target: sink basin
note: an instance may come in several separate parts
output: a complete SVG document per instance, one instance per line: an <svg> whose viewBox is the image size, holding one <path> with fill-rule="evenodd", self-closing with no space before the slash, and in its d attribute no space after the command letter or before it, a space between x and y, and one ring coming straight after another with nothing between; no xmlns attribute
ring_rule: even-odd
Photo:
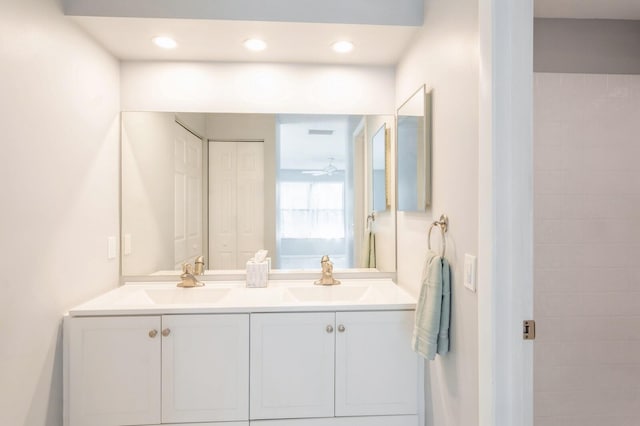
<svg viewBox="0 0 640 426"><path fill-rule="evenodd" d="M294 300L298 302L309 302L338 303L342 302L346 303L351 302L357 302L365 298L371 287L353 287L345 286L343 287L339 286L324 286L302 287L286 288L286 294Z"/></svg>
<svg viewBox="0 0 640 426"><path fill-rule="evenodd" d="M212 304L220 301L230 293L230 288L208 288L181 288L159 289L148 289L144 291L151 301L156 304L168 305L175 304Z"/></svg>

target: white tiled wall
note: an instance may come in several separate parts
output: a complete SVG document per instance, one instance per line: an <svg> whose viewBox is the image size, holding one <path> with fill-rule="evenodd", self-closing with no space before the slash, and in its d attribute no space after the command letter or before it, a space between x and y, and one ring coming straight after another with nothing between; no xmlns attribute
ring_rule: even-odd
<svg viewBox="0 0 640 426"><path fill-rule="evenodd" d="M534 361L536 426L640 426L640 76L536 73L535 78L534 156L535 176L535 316L538 326Z"/></svg>

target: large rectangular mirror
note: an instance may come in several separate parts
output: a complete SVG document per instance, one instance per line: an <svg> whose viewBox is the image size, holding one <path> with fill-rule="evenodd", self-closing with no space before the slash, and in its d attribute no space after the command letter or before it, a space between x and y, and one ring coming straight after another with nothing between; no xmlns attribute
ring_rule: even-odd
<svg viewBox="0 0 640 426"><path fill-rule="evenodd" d="M393 122L390 116L143 112L124 112L122 116L121 203L122 275L176 275L184 262L192 263L196 256L204 255L208 270L244 270L246 262L258 249L268 249L273 268L291 270L318 270L321 256L328 253L337 269L369 267L363 259L374 257L377 271L395 272L395 214L391 211L377 217L376 228L379 249L373 253L368 241L367 218L369 211L373 172L368 143L379 128L381 122Z"/></svg>
<svg viewBox="0 0 640 426"><path fill-rule="evenodd" d="M431 94L426 92L425 85L418 90L397 110L397 190L398 197L397 202L399 211L425 211L431 202Z"/></svg>

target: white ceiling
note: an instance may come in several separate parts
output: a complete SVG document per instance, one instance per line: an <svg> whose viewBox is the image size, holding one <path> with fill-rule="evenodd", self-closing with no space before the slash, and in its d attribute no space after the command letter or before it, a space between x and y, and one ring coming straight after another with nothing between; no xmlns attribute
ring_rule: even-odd
<svg viewBox="0 0 640 426"><path fill-rule="evenodd" d="M416 26L264 21L250 20L175 19L134 17L69 16L117 57L123 60L194 61L248 62L277 62L395 66L420 27ZM640 0L535 0L535 16L549 18L640 19ZM176 39L179 45L175 50L163 50L152 44L151 38L157 35L167 35ZM268 44L268 48L261 52L248 52L241 43L248 38L263 38ZM355 50L348 54L337 54L331 50L330 45L339 39L348 39L356 45ZM79 4L97 5L112 4L75 0ZM126 2L115 6L125 8Z"/></svg>
<svg viewBox="0 0 640 426"><path fill-rule="evenodd" d="M535 0L535 16L543 18L566 18L589 19L611 19L640 20L640 0Z"/></svg>
<svg viewBox="0 0 640 426"><path fill-rule="evenodd" d="M395 65L419 28L407 26L279 22L249 21L205 20L142 18L94 17L74 16L74 20L118 58L124 60L160 60L195 61L324 63L370 65ZM169 35L178 41L178 49L164 50L155 46L150 40L157 35ZM268 43L268 48L261 52L248 52L241 43L248 38L261 38ZM346 39L355 43L355 48L350 54L337 54L331 50L330 45L339 39Z"/></svg>

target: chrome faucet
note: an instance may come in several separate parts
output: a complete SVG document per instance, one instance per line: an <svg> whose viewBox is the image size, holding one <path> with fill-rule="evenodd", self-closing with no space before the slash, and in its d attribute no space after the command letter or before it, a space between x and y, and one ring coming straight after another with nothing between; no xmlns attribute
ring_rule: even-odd
<svg viewBox="0 0 640 426"><path fill-rule="evenodd" d="M204 256L198 256L195 261L195 272L193 266L188 263L183 263L182 267L181 282L176 285L179 287L189 288L196 287L200 287L205 285L196 278L197 275L203 275L204 271Z"/></svg>
<svg viewBox="0 0 640 426"><path fill-rule="evenodd" d="M341 283L340 281L333 278L333 264L330 260L328 255L324 255L321 260L322 274L321 279L314 282L315 285L337 285Z"/></svg>

